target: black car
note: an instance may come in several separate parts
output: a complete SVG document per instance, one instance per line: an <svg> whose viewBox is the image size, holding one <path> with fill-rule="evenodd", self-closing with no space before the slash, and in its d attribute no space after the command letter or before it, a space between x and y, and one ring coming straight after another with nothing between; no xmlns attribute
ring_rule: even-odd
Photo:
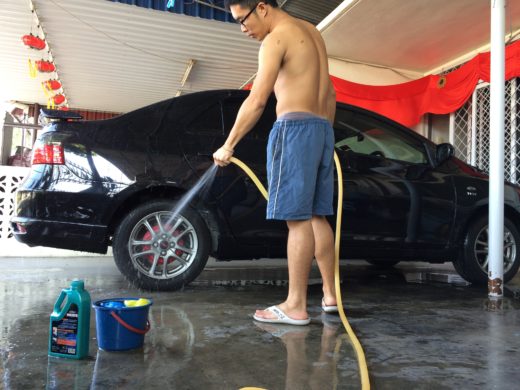
<svg viewBox="0 0 520 390"><path fill-rule="evenodd" d="M71 112L50 111L45 114L52 119L34 145L32 169L17 192L16 212L11 221L16 238L25 244L103 253L112 245L116 265L128 279L142 288L164 290L178 289L196 278L205 266L209 255L222 260L286 257L287 228L284 222L265 220L266 202L252 181L235 164L219 169L210 187L193 198L177 217L172 218L172 211L179 200L213 164L212 153L223 143L248 92L224 90L195 93L163 101L109 120L83 122ZM462 277L473 283L487 283L488 221L488 177L453 156L453 147L448 144L436 145L414 132L380 115L352 106L338 104L335 125L336 150L342 164L345 192L343 201L342 258L365 259L374 264L394 264L400 261L452 262ZM269 132L275 119L275 98L269 101L264 114L256 126L237 146L235 156L245 162L265 184L266 145ZM505 184L504 279L509 281L519 269L520 187Z"/></svg>

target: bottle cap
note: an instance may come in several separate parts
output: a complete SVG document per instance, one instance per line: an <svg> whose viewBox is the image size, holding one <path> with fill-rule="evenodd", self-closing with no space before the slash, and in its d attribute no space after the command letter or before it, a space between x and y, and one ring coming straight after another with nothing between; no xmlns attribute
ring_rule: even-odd
<svg viewBox="0 0 520 390"><path fill-rule="evenodd" d="M72 289L84 289L84 282L85 281L76 279L72 281L71 286Z"/></svg>

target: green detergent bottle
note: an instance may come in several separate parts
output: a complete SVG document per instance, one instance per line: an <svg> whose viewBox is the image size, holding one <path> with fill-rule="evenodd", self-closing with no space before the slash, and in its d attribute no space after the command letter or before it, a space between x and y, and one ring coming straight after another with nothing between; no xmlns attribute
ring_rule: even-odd
<svg viewBox="0 0 520 390"><path fill-rule="evenodd" d="M48 354L50 356L78 359L84 358L88 355L89 347L90 314L91 306L91 301L89 293L84 288L84 282L81 280L73 280L69 289L63 289L54 306L54 310L50 317L49 341Z"/></svg>

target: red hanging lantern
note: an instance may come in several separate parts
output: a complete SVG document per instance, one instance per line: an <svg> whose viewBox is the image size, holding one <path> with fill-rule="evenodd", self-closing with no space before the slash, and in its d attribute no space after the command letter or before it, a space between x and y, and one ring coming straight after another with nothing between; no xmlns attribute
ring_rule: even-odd
<svg viewBox="0 0 520 390"><path fill-rule="evenodd" d="M47 46L46 45L45 41L37 36L35 36L31 34L27 35L23 35L22 39L25 45L37 50L41 50L45 48Z"/></svg>
<svg viewBox="0 0 520 390"><path fill-rule="evenodd" d="M44 82L47 89L52 90L56 90L60 89L62 85L61 84L58 80L52 79L45 82Z"/></svg>
<svg viewBox="0 0 520 390"><path fill-rule="evenodd" d="M61 94L58 94L53 97L54 104L55 103L57 105L62 104L65 100L65 96Z"/></svg>
<svg viewBox="0 0 520 390"><path fill-rule="evenodd" d="M36 63L38 71L46 73L53 72L57 69L56 68L54 64L52 62L43 60L37 60Z"/></svg>

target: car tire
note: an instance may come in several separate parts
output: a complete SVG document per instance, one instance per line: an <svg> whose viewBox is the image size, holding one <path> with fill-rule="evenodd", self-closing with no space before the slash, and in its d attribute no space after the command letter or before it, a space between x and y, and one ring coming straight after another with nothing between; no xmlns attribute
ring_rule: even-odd
<svg viewBox="0 0 520 390"><path fill-rule="evenodd" d="M488 218L487 215L474 220L468 228L464 237L463 247L457 259L453 263L455 270L466 280L475 284L487 284L488 280ZM504 218L504 284L512 279L516 274L520 266L520 235L514 224L508 218Z"/></svg>
<svg viewBox="0 0 520 390"><path fill-rule="evenodd" d="M160 200L154 200L146 203L132 210L120 223L114 232L113 249L115 263L122 274L131 282L140 288L148 290L169 291L181 289L195 279L202 271L207 263L210 247L210 237L207 227L198 213L189 206L185 207L172 219L175 202Z"/></svg>
<svg viewBox="0 0 520 390"><path fill-rule="evenodd" d="M398 260L366 260L368 263L374 266L386 268L390 268L395 266L396 265L401 261Z"/></svg>

